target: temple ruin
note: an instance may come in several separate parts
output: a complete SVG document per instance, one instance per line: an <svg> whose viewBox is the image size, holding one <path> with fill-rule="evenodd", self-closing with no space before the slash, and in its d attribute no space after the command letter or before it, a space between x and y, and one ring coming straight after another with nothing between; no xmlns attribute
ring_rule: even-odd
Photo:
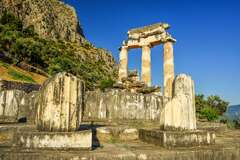
<svg viewBox="0 0 240 160"><path fill-rule="evenodd" d="M170 28L169 24L165 23L159 23L155 24L139 28L132 29L128 31L128 38L125 42L124 40L122 45L120 48L120 54L119 77L119 81L120 81L124 78L128 78L128 53L129 49L142 48L142 59L141 76L141 80L146 84L151 87L151 48L157 45L163 44L164 51L163 55L164 81L164 96L167 97L172 97L172 86L174 78L174 64L173 45L176 41L166 30Z"/></svg>

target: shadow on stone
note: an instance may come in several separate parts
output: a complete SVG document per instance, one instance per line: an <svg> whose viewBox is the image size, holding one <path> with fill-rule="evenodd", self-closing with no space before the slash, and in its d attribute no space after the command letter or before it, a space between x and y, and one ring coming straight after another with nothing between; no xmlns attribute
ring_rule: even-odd
<svg viewBox="0 0 240 160"><path fill-rule="evenodd" d="M104 125L94 124L90 123L92 124L81 124L79 128L79 131L90 130L92 131L92 150L94 150L99 147L101 147L101 146L100 142L97 136L97 128L106 126Z"/></svg>
<svg viewBox="0 0 240 160"><path fill-rule="evenodd" d="M27 118L25 117L21 117L23 118L18 119L18 123L26 123L27 122Z"/></svg>

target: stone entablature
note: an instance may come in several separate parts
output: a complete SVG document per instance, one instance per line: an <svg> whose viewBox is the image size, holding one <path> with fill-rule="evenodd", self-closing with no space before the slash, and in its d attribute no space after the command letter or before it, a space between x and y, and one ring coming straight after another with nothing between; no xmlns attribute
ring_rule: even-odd
<svg viewBox="0 0 240 160"><path fill-rule="evenodd" d="M154 46L163 43L168 42L166 41L176 42L176 41L166 30L170 28L169 24L165 23L157 23L155 24L138 28L132 29L128 31L128 39L125 41L123 41L123 46L127 46L129 49L134 48L140 48L145 45L149 45Z"/></svg>

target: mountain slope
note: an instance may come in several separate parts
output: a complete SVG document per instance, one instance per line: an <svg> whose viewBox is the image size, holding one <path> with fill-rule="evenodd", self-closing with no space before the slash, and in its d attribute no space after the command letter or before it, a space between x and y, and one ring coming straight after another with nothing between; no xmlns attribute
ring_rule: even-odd
<svg viewBox="0 0 240 160"><path fill-rule="evenodd" d="M79 42L84 41L84 37L82 29L78 20L77 15L73 7L67 5L60 1L56 0L0 0L0 14L2 14L5 10L12 13L21 20L22 20L25 27L28 26L33 25L37 33L44 38L49 38L53 39L64 40L72 42Z"/></svg>
<svg viewBox="0 0 240 160"><path fill-rule="evenodd" d="M22 66L19 64L24 64L24 66L29 66L32 68L26 70L39 71L44 75L52 75L56 73L65 71L81 77L86 83L87 89L94 89L100 85L102 81L116 79L116 64L112 55L105 49L95 47L82 37L85 40L80 41L74 40L72 41L65 37L52 36L48 37L37 30L43 25L41 23L37 23L33 26L26 22L23 17L26 8L23 4L27 3L27 5L32 4L39 4L40 8L46 4L51 3L52 6L56 3L64 4L55 0L51 0L47 2L35 0L30 1L28 0L2 0L0 3L4 3L8 2L7 6L1 6L3 12L0 16L0 55L11 60L10 63L17 66ZM56 29L60 23L50 22L52 23L45 23L49 16L45 14L44 18L40 16L40 22L44 19L42 23L48 26L42 27L48 34L49 28L56 31L57 35L61 35L61 30ZM74 35L75 31L80 35L82 34L77 30L73 31L69 30L68 35ZM19 11L15 11L16 4L20 4ZM61 15L67 15L67 13L62 13L57 12L53 15L63 14ZM73 23L78 23L76 18ZM58 19L51 19L54 21L58 21ZM11 8L5 12L8 7ZM18 16L15 15L19 12ZM24 12L21 12L22 8Z"/></svg>

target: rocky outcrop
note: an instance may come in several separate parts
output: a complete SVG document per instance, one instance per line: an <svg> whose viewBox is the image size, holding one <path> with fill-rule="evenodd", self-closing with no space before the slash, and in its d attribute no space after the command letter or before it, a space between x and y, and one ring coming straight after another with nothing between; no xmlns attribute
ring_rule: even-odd
<svg viewBox="0 0 240 160"><path fill-rule="evenodd" d="M173 130L177 129L184 130L192 130L196 129L196 125L195 104L195 96L194 83L190 76L188 76L184 74L179 74L175 79L173 88L174 88L173 94L173 98L171 99L165 104L164 109L161 114L161 120L160 122L163 129L168 130Z"/></svg>
<svg viewBox="0 0 240 160"><path fill-rule="evenodd" d="M114 59L110 52L101 48L97 48L89 42L83 37L82 29L80 27L78 19L74 8L69 6L58 0L0 0L0 16L6 11L13 14L23 22L24 28L33 25L35 31L43 41L47 41L50 43L41 43L44 47L50 48L52 47L58 50L59 55L70 55L68 59L72 59L68 61L73 67L71 71L63 69L61 71L67 71L80 76L85 80L87 89L92 90L96 88L103 80L110 79L116 79L116 64ZM31 60L24 62L19 62L18 66L25 70L32 71L46 76L53 73L51 70L52 63L56 63L51 56L49 61L48 59L50 54L40 52L42 53L36 54L40 60L36 61L36 63ZM10 50L13 45L11 45L9 49L4 52L5 56L11 59L13 55L9 54ZM23 59L31 59L26 54ZM60 65L60 68L67 68ZM34 41L37 41L35 36ZM53 56L56 58L59 56ZM17 60L21 61L23 60L19 59ZM50 39L55 41L48 40Z"/></svg>
<svg viewBox="0 0 240 160"><path fill-rule="evenodd" d="M84 111L84 119L99 120L122 120L120 121L127 120L131 120L154 121L158 121L159 119L160 112L163 106L162 96L151 94L132 93L114 89L105 92L99 91L91 91L86 93L86 105Z"/></svg>
<svg viewBox="0 0 240 160"><path fill-rule="evenodd" d="M41 36L45 38L58 39L73 42L80 42L84 41L82 27L81 29L80 24L77 18L77 15L74 8L69 6L58 0L40 0L42 1L36 0L0 0L0 14L6 11L13 13L16 16L20 18L23 22L25 27L28 26L33 25L36 32Z"/></svg>
<svg viewBox="0 0 240 160"><path fill-rule="evenodd" d="M70 74L66 73L59 73L44 83L40 93L38 101L39 101L37 115L37 126L38 130L43 131L64 131L66 132L71 131L75 131L79 128L82 116L82 110L84 103L84 82L78 78Z"/></svg>

